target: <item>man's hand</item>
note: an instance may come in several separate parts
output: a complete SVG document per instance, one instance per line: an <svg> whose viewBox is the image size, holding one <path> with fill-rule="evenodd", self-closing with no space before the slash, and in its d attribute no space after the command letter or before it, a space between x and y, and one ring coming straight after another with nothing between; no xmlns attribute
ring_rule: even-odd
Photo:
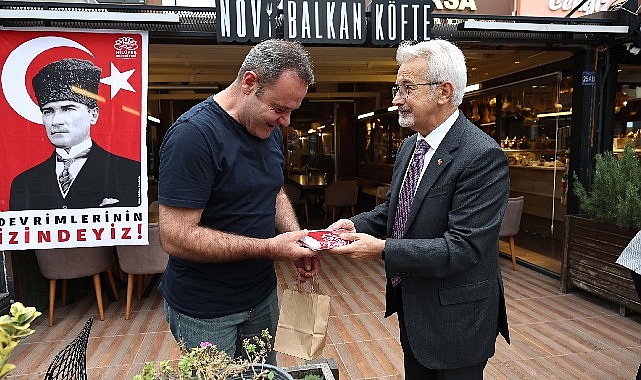
<svg viewBox="0 0 641 380"><path fill-rule="evenodd" d="M286 232L269 239L269 248L268 258L279 261L286 260L297 260L303 258L312 258L316 253L310 249L302 246L301 247L300 240L307 235L307 230L300 230L298 231Z"/></svg>
<svg viewBox="0 0 641 380"><path fill-rule="evenodd" d="M361 233L343 233L339 237L353 242L347 245L334 248L324 251L333 254L341 254L353 259L362 260L367 259L380 258L385 245L385 240L379 239L367 234Z"/></svg>
<svg viewBox="0 0 641 380"><path fill-rule="evenodd" d="M312 257L304 257L293 261L297 269L297 280L302 281L306 281L311 279L315 275L319 273L320 269L320 258L316 255Z"/></svg>
<svg viewBox="0 0 641 380"><path fill-rule="evenodd" d="M342 228L347 230L350 232L356 232L356 230L354 224L351 220L347 219L340 219L332 224L326 229L330 230L334 230Z"/></svg>

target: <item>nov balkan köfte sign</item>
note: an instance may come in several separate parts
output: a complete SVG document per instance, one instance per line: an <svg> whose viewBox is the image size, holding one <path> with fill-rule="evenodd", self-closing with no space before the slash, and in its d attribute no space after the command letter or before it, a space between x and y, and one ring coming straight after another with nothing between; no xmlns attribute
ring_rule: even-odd
<svg viewBox="0 0 641 380"><path fill-rule="evenodd" d="M363 0L324 1L294 0L285 0L283 4L284 8L284 39L308 43L327 43L360 44L365 43L366 31L366 22L365 5Z"/></svg>
<svg viewBox="0 0 641 380"><path fill-rule="evenodd" d="M373 0L371 6L371 24L372 28L371 35L372 43L377 44L397 44L405 40L421 41L430 39L431 21L431 1L411 0L396 1L384 0Z"/></svg>
<svg viewBox="0 0 641 380"><path fill-rule="evenodd" d="M430 35L432 2L419 0L373 0L368 10L364 0L283 0L282 7L283 39L305 43L350 44L362 44L366 41L367 31L367 12L370 13L370 32L372 43L377 44L395 45L404 40L428 40ZM218 42L256 42L275 37L278 1L268 0L217 0L216 25Z"/></svg>

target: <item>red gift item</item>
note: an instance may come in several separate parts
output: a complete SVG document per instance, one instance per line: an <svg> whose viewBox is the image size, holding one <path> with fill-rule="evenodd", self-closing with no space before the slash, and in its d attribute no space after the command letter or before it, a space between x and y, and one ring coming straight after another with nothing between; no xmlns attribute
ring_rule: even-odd
<svg viewBox="0 0 641 380"><path fill-rule="evenodd" d="M343 229L338 229L336 230L309 230L307 235L300 241L303 245L315 251L324 250L346 245L351 243L351 241L345 240L340 238L339 235L350 231Z"/></svg>

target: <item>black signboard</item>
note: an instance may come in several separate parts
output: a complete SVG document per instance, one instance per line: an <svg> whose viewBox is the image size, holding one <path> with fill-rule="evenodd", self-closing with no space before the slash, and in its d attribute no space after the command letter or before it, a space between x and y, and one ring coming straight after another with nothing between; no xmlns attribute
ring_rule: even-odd
<svg viewBox="0 0 641 380"><path fill-rule="evenodd" d="M430 39L431 31L431 13L433 9L431 1L411 0L394 1L392 0L372 0L370 26L371 24L371 38L373 44L382 45L396 45L402 41L409 40L422 41Z"/></svg>
<svg viewBox="0 0 641 380"><path fill-rule="evenodd" d="M216 30L218 42L242 42L251 41L258 42L267 39L276 37L276 21L278 0L216 0Z"/></svg>
<svg viewBox="0 0 641 380"><path fill-rule="evenodd" d="M306 43L363 44L366 38L366 12L364 0L283 0L284 26L284 39Z"/></svg>
<svg viewBox="0 0 641 380"><path fill-rule="evenodd" d="M366 7L365 0L282 0L283 38L286 40L320 44L365 44L367 34ZM431 13L434 8L432 0L372 0L370 8L371 42L378 45L395 45L405 40L421 41L430 39L431 23ZM276 37L276 20L279 15L278 8L279 0L216 0L216 29L218 42L257 42Z"/></svg>

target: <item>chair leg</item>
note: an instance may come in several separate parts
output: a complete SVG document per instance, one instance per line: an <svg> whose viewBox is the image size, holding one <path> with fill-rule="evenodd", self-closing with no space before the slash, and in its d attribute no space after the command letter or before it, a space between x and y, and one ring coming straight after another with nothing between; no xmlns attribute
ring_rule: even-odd
<svg viewBox="0 0 641 380"><path fill-rule="evenodd" d="M516 263L515 244L514 237L512 236L509 237L510 250L512 261L513 270L517 270Z"/></svg>
<svg viewBox="0 0 641 380"><path fill-rule="evenodd" d="M49 282L49 323L50 327L52 327L54 323L54 310L55 306L56 286L56 280L52 278Z"/></svg>
<svg viewBox="0 0 641 380"><path fill-rule="evenodd" d="M63 306L66 305L67 293L67 279L63 279L62 282L62 297L61 295L62 300L62 304Z"/></svg>
<svg viewBox="0 0 641 380"><path fill-rule="evenodd" d="M138 301L141 301L142 299L143 285L143 280L145 279L145 275L141 274L137 274L139 275L136 275L136 285L137 289Z"/></svg>
<svg viewBox="0 0 641 380"><path fill-rule="evenodd" d="M108 268L106 272L107 272L107 277L112 291L114 295L114 298L117 302L119 299L112 270L111 268Z"/></svg>
<svg viewBox="0 0 641 380"><path fill-rule="evenodd" d="M127 288L126 309L126 320L130 319L131 307L132 300L133 294L133 290L134 284L133 286L135 275L130 273L128 274L127 283Z"/></svg>
<svg viewBox="0 0 641 380"><path fill-rule="evenodd" d="M99 273L93 275L93 279L96 296L100 316L100 320L103 321L104 319L104 313L102 296L102 292Z"/></svg>

